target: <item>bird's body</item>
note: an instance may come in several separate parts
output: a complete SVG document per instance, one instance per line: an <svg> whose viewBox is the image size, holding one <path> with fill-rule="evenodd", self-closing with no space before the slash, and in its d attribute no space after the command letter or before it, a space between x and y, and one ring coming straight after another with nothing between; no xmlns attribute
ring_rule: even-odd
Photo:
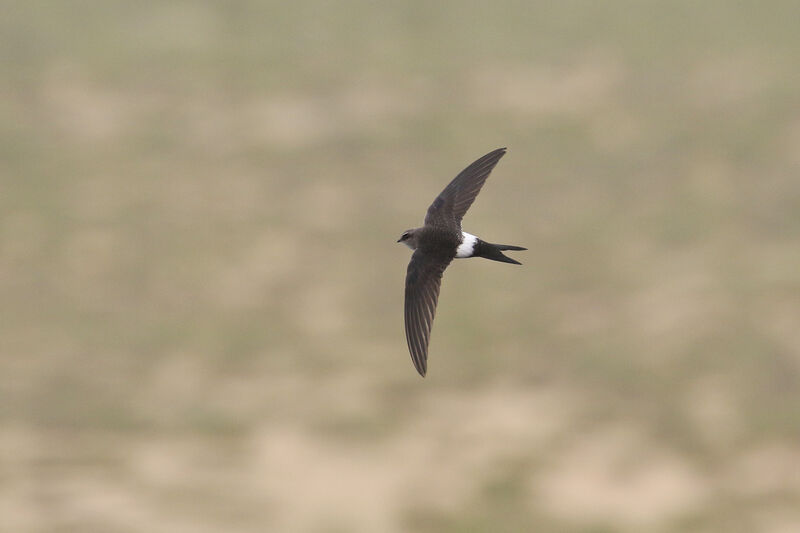
<svg viewBox="0 0 800 533"><path fill-rule="evenodd" d="M427 211L423 227L405 231L398 241L415 250L407 269L405 296L405 330L410 353L416 369L424 378L427 368L427 357L429 337L438 299L442 274L454 258L482 257L497 261L516 264L520 263L504 255L503 250L526 250L522 247L489 243L461 229L461 220L476 197L491 171L505 152L506 148L500 148L478 159L457 175L437 197Z"/></svg>

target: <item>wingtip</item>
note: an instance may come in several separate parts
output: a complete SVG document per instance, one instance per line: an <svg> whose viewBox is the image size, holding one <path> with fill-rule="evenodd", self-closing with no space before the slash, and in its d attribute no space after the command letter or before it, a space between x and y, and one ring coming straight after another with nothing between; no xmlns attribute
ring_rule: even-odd
<svg viewBox="0 0 800 533"><path fill-rule="evenodd" d="M496 161L503 157L507 152L507 147L501 147L493 150L489 152L477 161L484 160L492 160Z"/></svg>

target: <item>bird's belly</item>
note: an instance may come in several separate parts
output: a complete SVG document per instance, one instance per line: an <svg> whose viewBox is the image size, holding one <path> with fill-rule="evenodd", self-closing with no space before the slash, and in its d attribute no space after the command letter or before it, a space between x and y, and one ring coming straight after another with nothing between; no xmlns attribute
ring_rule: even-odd
<svg viewBox="0 0 800 533"><path fill-rule="evenodd" d="M466 232L462 232L462 240L461 244L457 247L456 252L456 258L465 258L472 257L474 252L475 246L478 240L476 236L473 235Z"/></svg>

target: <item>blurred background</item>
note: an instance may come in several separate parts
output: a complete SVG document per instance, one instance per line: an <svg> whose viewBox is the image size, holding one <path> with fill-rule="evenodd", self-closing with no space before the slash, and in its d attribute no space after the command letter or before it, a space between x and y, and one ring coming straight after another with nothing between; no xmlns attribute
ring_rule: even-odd
<svg viewBox="0 0 800 533"><path fill-rule="evenodd" d="M0 531L7 532L595 532L797 532L800 526L800 3L655 1L483 2L130 2L98 1L4 3L0 31ZM527 246L522 268L480 260L453 263L445 277L425 380L414 372L402 326L403 279L410 252L395 242L403 230L418 226L432 198L468 163L498 146L510 147L465 220L465 229L491 241Z"/></svg>

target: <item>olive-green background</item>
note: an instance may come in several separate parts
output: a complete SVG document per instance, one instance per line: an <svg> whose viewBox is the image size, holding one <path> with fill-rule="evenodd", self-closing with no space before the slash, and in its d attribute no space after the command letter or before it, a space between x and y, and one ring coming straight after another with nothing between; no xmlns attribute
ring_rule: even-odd
<svg viewBox="0 0 800 533"><path fill-rule="evenodd" d="M797 532L800 527L800 6L796 1L338 2L3 1L0 37L0 532L594 532ZM461 168L498 145L510 147L465 220L465 229L490 241L527 246L522 267L480 260L456 261L445 275L426 380L413 371L402 328L402 286L409 250L395 242L402 230L419 225L430 201Z"/></svg>

